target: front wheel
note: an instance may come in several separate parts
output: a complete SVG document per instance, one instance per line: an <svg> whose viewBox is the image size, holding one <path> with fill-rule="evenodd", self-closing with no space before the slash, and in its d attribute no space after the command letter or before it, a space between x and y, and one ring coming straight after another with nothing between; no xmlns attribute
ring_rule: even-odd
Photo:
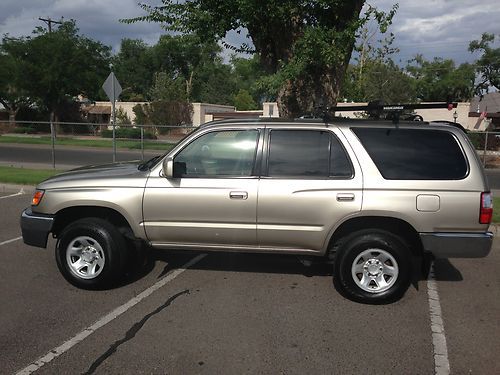
<svg viewBox="0 0 500 375"><path fill-rule="evenodd" d="M58 267L62 274L71 284L84 289L98 289L106 287L117 280L120 275L126 249L126 245L123 236L111 223L99 218L85 218L76 221L66 227L60 235L56 247L55 254Z"/></svg>
<svg viewBox="0 0 500 375"><path fill-rule="evenodd" d="M334 284L338 291L346 297L357 302L372 304L379 304L392 302L401 298L409 287L411 280L411 252L400 238L388 232L380 230L363 230L352 234L342 242L335 256L334 267Z"/></svg>

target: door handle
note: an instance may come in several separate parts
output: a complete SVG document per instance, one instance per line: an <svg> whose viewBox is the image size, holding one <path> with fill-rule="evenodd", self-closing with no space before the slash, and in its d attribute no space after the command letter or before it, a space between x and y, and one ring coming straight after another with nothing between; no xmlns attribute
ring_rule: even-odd
<svg viewBox="0 0 500 375"><path fill-rule="evenodd" d="M341 202L354 201L355 197L355 195L351 193L338 193L336 197L337 201Z"/></svg>
<svg viewBox="0 0 500 375"><path fill-rule="evenodd" d="M229 194L230 199L239 199L246 200L248 197L248 193L244 191L231 191Z"/></svg>

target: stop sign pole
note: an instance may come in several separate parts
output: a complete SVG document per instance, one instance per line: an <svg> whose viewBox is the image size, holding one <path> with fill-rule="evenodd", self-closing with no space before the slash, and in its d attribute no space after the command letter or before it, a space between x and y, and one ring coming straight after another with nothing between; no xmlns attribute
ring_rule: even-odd
<svg viewBox="0 0 500 375"><path fill-rule="evenodd" d="M112 143L113 141L113 162L116 162L116 133L115 129L116 125L116 101L122 91L122 87L116 78L113 71L113 66L111 63L110 66L111 72L104 83L102 87L106 94L110 100L112 105L112 134L113 138Z"/></svg>

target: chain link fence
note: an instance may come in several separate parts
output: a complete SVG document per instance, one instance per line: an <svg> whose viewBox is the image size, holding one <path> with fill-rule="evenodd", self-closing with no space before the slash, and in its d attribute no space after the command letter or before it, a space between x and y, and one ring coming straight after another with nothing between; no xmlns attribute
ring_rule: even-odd
<svg viewBox="0 0 500 375"><path fill-rule="evenodd" d="M67 165L76 166L104 162L135 160L139 159L144 160L152 156L169 151L181 139L196 128L192 126L142 125L117 124L113 132L113 126L108 123L47 122L41 121L0 121L0 146L5 149L7 145L27 148L33 144L33 150L27 155L20 161L28 164L30 160L35 164L46 164L54 168ZM491 132L468 132L469 137L479 155L483 165L487 168L500 168L500 132ZM67 160L70 149L75 150L85 150L83 160ZM0 152L0 161L4 163L17 161L15 155L6 155ZM36 148L46 150L45 154L35 152Z"/></svg>
<svg viewBox="0 0 500 375"><path fill-rule="evenodd" d="M41 160L32 160L29 155L24 155L20 161L26 163L35 163L48 164L55 168L62 165L84 165L93 163L85 161L85 156L80 160L67 160L68 150L79 150L92 161L101 162L109 162L133 160L139 159L144 160L149 158L152 154L156 155L168 151L196 127L191 126L143 125L118 124L114 127L108 123L46 122L42 121L0 121L0 145L4 150L8 145L19 148L32 146L33 150L50 150L50 156L45 153ZM16 163L16 157L0 153L0 160L4 163L11 161Z"/></svg>
<svg viewBox="0 0 500 375"><path fill-rule="evenodd" d="M500 169L500 132L490 131L485 132L468 132L469 138L474 146L479 155L483 165L486 168L491 168Z"/></svg>

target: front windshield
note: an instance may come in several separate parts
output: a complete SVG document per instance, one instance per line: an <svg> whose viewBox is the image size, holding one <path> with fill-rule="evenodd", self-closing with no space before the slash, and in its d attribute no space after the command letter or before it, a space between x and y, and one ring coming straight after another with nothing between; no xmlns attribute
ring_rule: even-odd
<svg viewBox="0 0 500 375"><path fill-rule="evenodd" d="M188 133L178 140L173 144L172 145L170 150L162 154L157 155L140 164L139 163L138 169L142 171L150 170L151 168L157 164L157 162L161 160L165 156L175 147L185 139L192 134L189 131Z"/></svg>

